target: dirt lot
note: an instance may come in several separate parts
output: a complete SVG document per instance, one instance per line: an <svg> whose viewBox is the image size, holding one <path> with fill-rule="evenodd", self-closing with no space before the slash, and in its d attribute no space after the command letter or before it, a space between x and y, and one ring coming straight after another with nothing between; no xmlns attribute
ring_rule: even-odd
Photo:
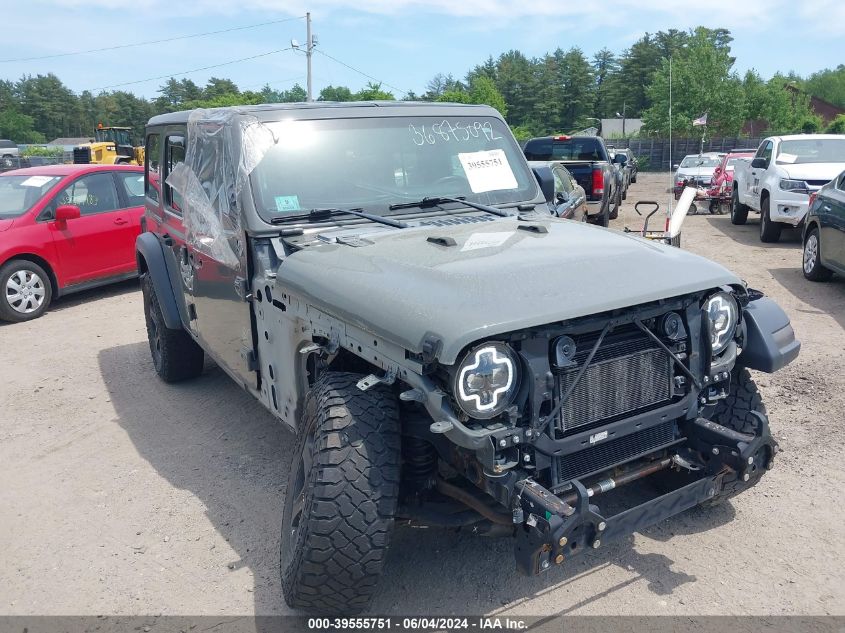
<svg viewBox="0 0 845 633"><path fill-rule="evenodd" d="M169 387L155 378L147 346L137 283L131 282L58 302L46 316L28 324L0 325L0 346L5 361L0 368L0 561L0 614L267 614L285 612L278 579L279 524L292 437L213 365L196 382ZM817 285L802 279L799 236L786 233L780 245L760 244L756 216L744 227L732 227L727 216L693 216L684 225L683 247L727 265L785 307L804 346L798 361L777 375L757 375L769 408L773 430L783 450L775 469L751 492L714 510L696 509L532 579L515 573L511 542L434 530L398 528L374 611L379 613L646 614L845 614L845 476L842 465L845 454L845 279ZM637 225L632 202L650 198L665 201L668 176L648 174L633 186L616 227Z"/></svg>

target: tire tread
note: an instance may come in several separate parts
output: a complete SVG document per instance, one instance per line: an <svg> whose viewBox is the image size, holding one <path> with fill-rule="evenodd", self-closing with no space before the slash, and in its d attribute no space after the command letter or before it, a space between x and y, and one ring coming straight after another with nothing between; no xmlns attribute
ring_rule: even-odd
<svg viewBox="0 0 845 633"><path fill-rule="evenodd" d="M358 389L359 374L326 372L307 394L295 459L299 456L307 433L315 432L315 452L313 466L306 482L306 499L300 526L299 545L288 567L281 570L283 594L289 606L317 613L351 614L366 608L372 599L385 561L398 499L400 476L400 440L398 402L388 387L377 385L364 392Z"/></svg>

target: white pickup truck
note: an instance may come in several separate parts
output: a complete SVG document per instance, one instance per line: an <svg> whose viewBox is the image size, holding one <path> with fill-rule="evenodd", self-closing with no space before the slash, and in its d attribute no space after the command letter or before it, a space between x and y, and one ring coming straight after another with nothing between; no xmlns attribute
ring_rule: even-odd
<svg viewBox="0 0 845 633"><path fill-rule="evenodd" d="M784 226L799 227L807 214L809 194L818 190L845 169L845 135L817 134L767 137L760 145L753 159L742 159L735 165L731 211L731 222L736 225L745 224L749 210L761 213L760 238L762 242L777 242Z"/></svg>

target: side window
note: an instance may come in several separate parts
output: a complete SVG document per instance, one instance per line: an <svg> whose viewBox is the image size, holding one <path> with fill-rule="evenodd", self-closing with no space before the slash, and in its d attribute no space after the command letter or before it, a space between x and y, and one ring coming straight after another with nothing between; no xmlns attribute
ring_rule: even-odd
<svg viewBox="0 0 845 633"><path fill-rule="evenodd" d="M181 135L170 135L166 137L165 146L165 167L164 180L171 173L176 166L185 161L185 138ZM183 207L181 195L170 186L165 184L166 196L166 204L175 212L181 215Z"/></svg>
<svg viewBox="0 0 845 633"><path fill-rule="evenodd" d="M124 188L127 198L129 207L140 206L144 204L144 175L135 172L125 173L118 172L118 177Z"/></svg>
<svg viewBox="0 0 845 633"><path fill-rule="evenodd" d="M771 159L772 153L773 145L772 141L767 141L761 149L760 157L765 158L767 165L769 164Z"/></svg>
<svg viewBox="0 0 845 633"><path fill-rule="evenodd" d="M92 215L116 210L119 206L117 193L111 173L99 173L85 176L77 179L58 193L49 206L51 218L54 214L56 207L66 204L79 206L82 216Z"/></svg>
<svg viewBox="0 0 845 633"><path fill-rule="evenodd" d="M560 193L564 193L565 191L561 177L559 169L553 169L552 172L554 179L554 191L556 195Z"/></svg>
<svg viewBox="0 0 845 633"><path fill-rule="evenodd" d="M559 169L559 175L561 182L562 190L568 194L573 191L573 187L571 177L568 171L564 169Z"/></svg>
<svg viewBox="0 0 845 633"><path fill-rule="evenodd" d="M145 152L145 171L146 177L145 192L147 197L156 202L160 201L161 183L160 146L160 136L157 134L149 134L147 138Z"/></svg>

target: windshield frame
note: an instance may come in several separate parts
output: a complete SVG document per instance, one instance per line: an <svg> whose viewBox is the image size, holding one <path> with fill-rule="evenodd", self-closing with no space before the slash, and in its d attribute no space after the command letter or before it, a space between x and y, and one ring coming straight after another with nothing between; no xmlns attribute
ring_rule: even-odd
<svg viewBox="0 0 845 633"><path fill-rule="evenodd" d="M308 218L310 208L332 207L340 210L357 209L387 218L396 216L423 215L444 211L438 206L422 208L412 207L390 210L390 204L412 202L423 198L452 197L466 196L469 201L505 208L528 204L537 204L542 195L533 172L526 162L523 152L504 121L493 114L403 114L399 116L378 116L333 118L307 117L266 121L262 124L277 133L280 125L310 124L317 127L316 134L325 131L342 133L346 130L383 129L379 122L388 122L388 126L396 128L397 140L404 128L419 141L422 137L411 128L411 124L438 125L442 122L465 123L470 119L482 123L481 134L494 134L486 137L489 148L504 151L511 171L517 184L516 188L505 188L473 193L468 190L455 191L434 187L435 182L419 184L419 190L412 190L407 184L407 174L403 175L405 183L400 185L397 178L396 189L380 188L372 182L362 182L361 190L369 190L383 199L364 201L354 197L340 204L338 200L321 199L319 204L303 204L301 209L287 213L277 213L266 205L267 188L261 192L262 164L271 150L264 154L248 178L253 210L262 222L275 226L325 224L325 219ZM456 127L449 131L459 138L458 142L483 141L483 137L461 138L462 128ZM337 167L331 168L331 157L323 157L325 165L330 165L321 172L330 178L339 171ZM509 190L515 192L510 200L490 200L489 197L505 196ZM441 134L426 127L424 134L430 139ZM414 143L421 147L437 143ZM460 206L448 212L463 212ZM417 151L410 151L408 156L418 156ZM452 152L453 163L459 152ZM360 223L361 219L351 218L351 222ZM470 146L467 151L482 151ZM446 151L439 158L447 157L450 152ZM444 139L441 143L456 141ZM347 223L340 219L337 223ZM388 133L387 140L392 141Z"/></svg>

